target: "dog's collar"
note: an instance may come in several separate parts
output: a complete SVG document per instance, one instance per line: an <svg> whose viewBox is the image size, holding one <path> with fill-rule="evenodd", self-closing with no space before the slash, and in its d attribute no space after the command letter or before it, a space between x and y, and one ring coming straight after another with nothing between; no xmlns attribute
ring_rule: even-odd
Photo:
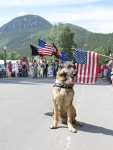
<svg viewBox="0 0 113 150"><path fill-rule="evenodd" d="M60 81L57 79L56 78L55 84L52 86L54 87L67 88L73 88L73 86L69 86L65 84L64 84Z"/></svg>

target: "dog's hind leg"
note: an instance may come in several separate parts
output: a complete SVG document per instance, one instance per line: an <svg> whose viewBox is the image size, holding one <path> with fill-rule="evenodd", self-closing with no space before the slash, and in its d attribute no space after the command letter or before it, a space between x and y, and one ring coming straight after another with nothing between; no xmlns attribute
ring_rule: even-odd
<svg viewBox="0 0 113 150"><path fill-rule="evenodd" d="M54 112L53 119L53 123L50 127L50 129L54 129L57 128L58 122L58 106L54 100L53 103Z"/></svg>
<svg viewBox="0 0 113 150"><path fill-rule="evenodd" d="M83 123L78 121L75 119L74 118L73 123L79 126L83 126Z"/></svg>
<svg viewBox="0 0 113 150"><path fill-rule="evenodd" d="M83 126L83 123L78 121L75 119L77 115L75 107L73 105L72 114L73 114L72 117L72 123L80 126Z"/></svg>

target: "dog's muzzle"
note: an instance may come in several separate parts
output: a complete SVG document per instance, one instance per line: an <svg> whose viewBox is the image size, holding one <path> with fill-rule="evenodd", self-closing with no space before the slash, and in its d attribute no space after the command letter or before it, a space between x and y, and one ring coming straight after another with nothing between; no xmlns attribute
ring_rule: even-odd
<svg viewBox="0 0 113 150"><path fill-rule="evenodd" d="M64 73L64 75L65 79L70 81L71 84L74 84L76 81L76 73L74 69L73 71L71 71Z"/></svg>
<svg viewBox="0 0 113 150"><path fill-rule="evenodd" d="M76 76L76 72L74 71L72 72L67 73L68 76L73 78L74 77Z"/></svg>

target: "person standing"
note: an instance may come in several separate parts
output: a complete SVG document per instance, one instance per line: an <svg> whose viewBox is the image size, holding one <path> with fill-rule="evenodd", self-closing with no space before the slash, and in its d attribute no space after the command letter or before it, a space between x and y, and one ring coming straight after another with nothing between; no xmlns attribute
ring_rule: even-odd
<svg viewBox="0 0 113 150"><path fill-rule="evenodd" d="M112 83L112 88L113 86L113 67L110 75Z"/></svg>
<svg viewBox="0 0 113 150"><path fill-rule="evenodd" d="M44 64L39 62L38 65L38 74L40 79L42 79L43 76Z"/></svg>
<svg viewBox="0 0 113 150"><path fill-rule="evenodd" d="M98 68L98 77L102 77L101 65L99 63Z"/></svg>
<svg viewBox="0 0 113 150"><path fill-rule="evenodd" d="M107 82L108 80L107 74L108 70L107 62L104 62L103 68L104 74L104 81Z"/></svg>
<svg viewBox="0 0 113 150"><path fill-rule="evenodd" d="M20 77L22 77L22 65L19 64L18 67L19 74L17 75Z"/></svg>
<svg viewBox="0 0 113 150"><path fill-rule="evenodd" d="M34 69L33 78L37 77L37 74L38 70L37 69L38 65L35 59L33 65Z"/></svg>
<svg viewBox="0 0 113 150"><path fill-rule="evenodd" d="M113 88L113 67L110 75L111 78L112 86Z"/></svg>
<svg viewBox="0 0 113 150"><path fill-rule="evenodd" d="M46 65L45 73L45 77L47 77L48 71L48 66L49 68L48 62L45 61L45 67Z"/></svg>
<svg viewBox="0 0 113 150"><path fill-rule="evenodd" d="M8 76L8 62L6 62L6 79Z"/></svg>
<svg viewBox="0 0 113 150"><path fill-rule="evenodd" d="M27 66L26 62L22 62L22 77L27 77Z"/></svg>
<svg viewBox="0 0 113 150"><path fill-rule="evenodd" d="M44 64L43 77L46 77L46 61L44 61L44 63L42 64Z"/></svg>
<svg viewBox="0 0 113 150"><path fill-rule="evenodd" d="M56 78L56 74L58 70L58 66L57 62L53 62L52 65L53 74L53 78Z"/></svg>
<svg viewBox="0 0 113 150"><path fill-rule="evenodd" d="M18 77L19 71L18 60L15 64L15 77Z"/></svg>
<svg viewBox="0 0 113 150"><path fill-rule="evenodd" d="M12 71L12 65L10 61L8 64L8 78L11 77Z"/></svg>
<svg viewBox="0 0 113 150"><path fill-rule="evenodd" d="M108 73L107 71L108 77L108 81L111 83L112 82L110 76L113 66L113 57L110 57L110 61L108 63Z"/></svg>

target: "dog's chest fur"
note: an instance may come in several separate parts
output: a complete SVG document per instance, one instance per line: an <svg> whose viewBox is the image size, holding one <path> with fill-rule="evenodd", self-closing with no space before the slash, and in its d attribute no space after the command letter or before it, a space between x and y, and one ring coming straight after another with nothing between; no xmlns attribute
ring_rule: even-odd
<svg viewBox="0 0 113 150"><path fill-rule="evenodd" d="M72 89L68 89L56 87L54 87L52 93L52 97L54 101L55 101L58 106L67 107L69 104L70 103L73 101L74 94L74 90Z"/></svg>

